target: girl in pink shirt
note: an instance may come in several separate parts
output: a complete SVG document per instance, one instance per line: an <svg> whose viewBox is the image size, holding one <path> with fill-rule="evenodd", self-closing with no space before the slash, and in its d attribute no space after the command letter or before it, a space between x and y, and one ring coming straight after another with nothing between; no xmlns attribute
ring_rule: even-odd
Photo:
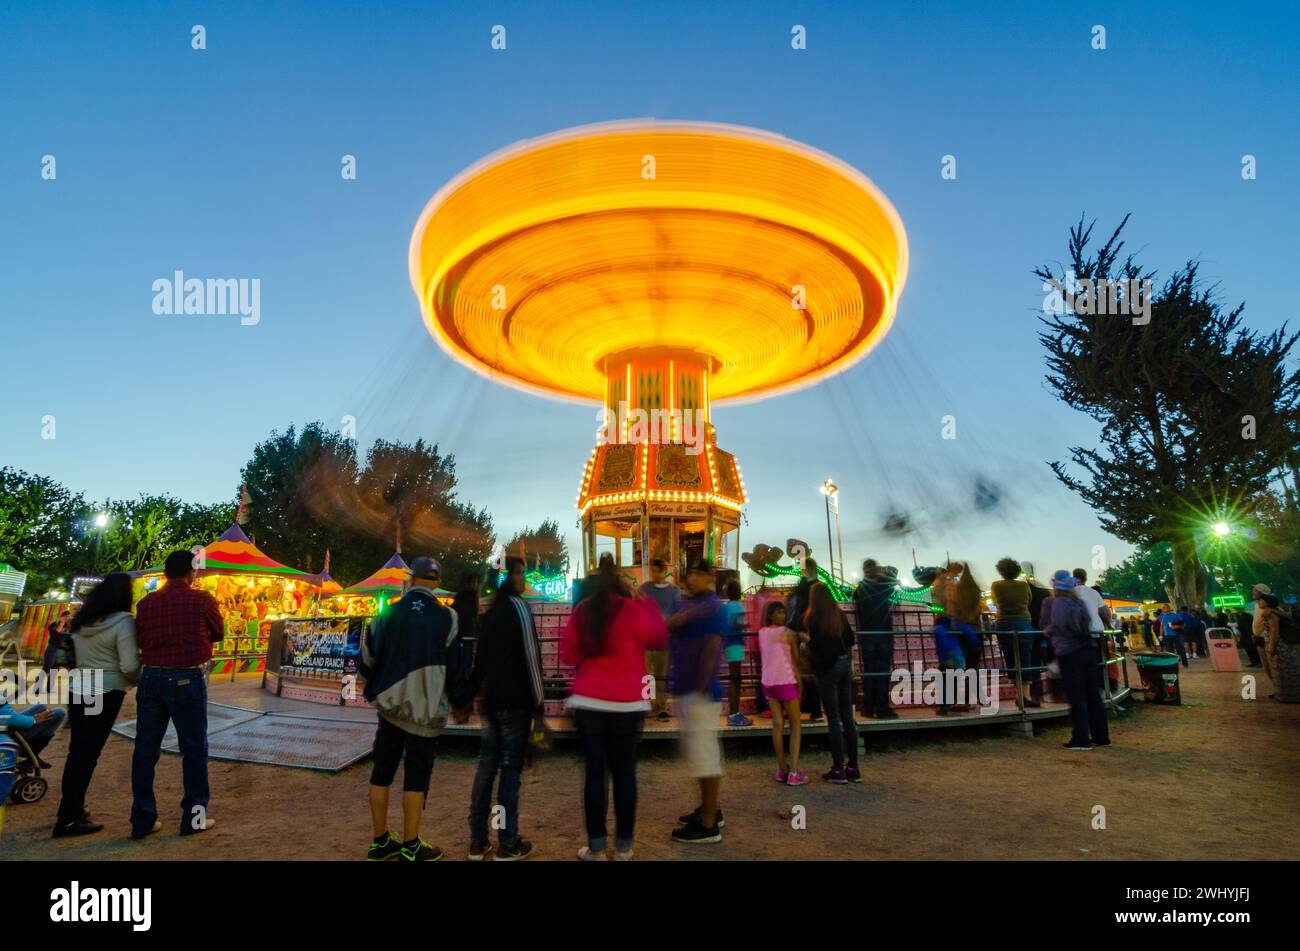
<svg viewBox="0 0 1300 951"><path fill-rule="evenodd" d="M779 602L771 602L766 607L763 626L758 635L761 660L761 675L763 690L772 713L773 739L778 768L774 776L777 782L794 786L807 784L809 780L798 768L800 750L801 726L799 679L795 664L795 652L797 648L797 634L785 626L786 616L785 606ZM790 725L790 757L787 769L783 738L783 717L788 717Z"/></svg>

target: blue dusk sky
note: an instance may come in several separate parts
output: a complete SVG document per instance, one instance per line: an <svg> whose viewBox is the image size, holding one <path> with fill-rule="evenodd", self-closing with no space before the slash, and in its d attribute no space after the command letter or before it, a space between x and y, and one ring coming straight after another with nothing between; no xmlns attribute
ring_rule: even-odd
<svg viewBox="0 0 1300 951"><path fill-rule="evenodd" d="M0 13L0 203L4 391L0 421L0 463L51 476L97 499L165 491L196 502L232 499L253 446L277 427L356 416L359 440L425 438L456 454L463 498L491 510L501 537L554 516L579 550L573 496L596 429L592 411L495 386L450 360L425 332L407 274L407 244L422 207L444 182L486 154L521 139L584 123L632 117L718 121L768 129L830 152L866 173L895 204L909 233L911 268L891 336L850 372L792 395L715 411L720 446L738 454L751 496L741 548L799 536L824 549L823 478L842 487L843 538L850 569L866 555L900 566L968 558L986 585L1001 554L1032 561L1038 572L1122 559L1130 552L1047 469L1073 445L1094 446L1099 429L1048 393L1037 329L1044 294L1031 269L1063 259L1068 229L1084 213L1106 233L1130 211L1129 242L1162 277L1191 257L1260 331L1295 317L1300 18L1295 4L963 3L321 3L5 4ZM179 270L189 276L261 279L261 322L154 315L152 283ZM973 489L980 478L999 490L1001 504L977 514ZM889 511L905 512L916 530L896 537L880 530ZM340 178L342 155L357 156L357 181ZM791 25L807 27L807 50L791 50ZM493 25L507 27L507 50L490 49ZM191 50L192 25L205 26L207 50ZM957 179L940 177L943 155L957 157ZM1244 154L1256 156L1258 179L1242 180ZM957 439L941 439L943 416L956 416ZM1093 25L1106 27L1106 50L1091 48ZM41 178L44 155L56 157L57 179ZM56 417L56 439L42 438L44 416Z"/></svg>

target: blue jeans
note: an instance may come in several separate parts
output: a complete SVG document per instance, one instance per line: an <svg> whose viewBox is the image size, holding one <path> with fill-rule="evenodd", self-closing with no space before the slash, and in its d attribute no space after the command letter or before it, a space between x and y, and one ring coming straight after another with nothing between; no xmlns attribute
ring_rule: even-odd
<svg viewBox="0 0 1300 951"><path fill-rule="evenodd" d="M148 834L158 816L153 786L156 766L169 720L175 726L182 762L183 790L180 830L183 835L202 830L209 798L207 759L207 692L204 668L170 669L146 667L141 674L136 694L137 710L135 750L132 759L132 792L131 826L134 837Z"/></svg>
<svg viewBox="0 0 1300 951"><path fill-rule="evenodd" d="M1162 639L1162 647L1169 652L1177 653L1181 660L1182 666L1189 666L1186 649L1185 636L1183 633L1166 633Z"/></svg>
<svg viewBox="0 0 1300 951"><path fill-rule="evenodd" d="M997 637L1004 664L1003 673L1011 682L1015 683L1016 656L1017 642L1019 650L1019 662L1023 683L1029 685L1038 684L1041 680L1041 670L1033 669L1039 665L1035 657L1035 643L1037 636L1030 632L1034 629L1030 619L1004 619L996 622Z"/></svg>
<svg viewBox="0 0 1300 951"><path fill-rule="evenodd" d="M493 786L499 771L500 777L496 796L505 813L505 826L498 834L500 848L507 849L513 847L518 836L518 807L522 768L532 722L533 710L508 710L504 711L486 711L481 736L480 757L472 788L469 818L470 837L473 843L488 843L488 818L491 810Z"/></svg>

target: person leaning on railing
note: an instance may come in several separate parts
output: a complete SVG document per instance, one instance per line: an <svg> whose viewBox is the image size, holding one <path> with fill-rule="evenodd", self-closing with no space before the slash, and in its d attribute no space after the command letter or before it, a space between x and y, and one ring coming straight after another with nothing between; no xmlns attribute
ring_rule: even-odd
<svg viewBox="0 0 1300 951"><path fill-rule="evenodd" d="M1019 579L1022 569L1020 563L1009 557L1000 559L995 566L1001 578L991 583L990 593L997 610L995 627L1003 661L1003 675L1015 683L1017 659L1024 687L1024 706L1039 707L1040 703L1035 694L1035 687L1039 685L1038 668L1041 658L1036 656L1037 635L1033 633L1033 622L1030 607L1033 591L1028 581Z"/></svg>
<svg viewBox="0 0 1300 951"><path fill-rule="evenodd" d="M891 599L898 585L897 569L891 566L881 566L873 558L863 561L863 578L853 591L857 631L857 641L863 678L863 712L868 717L879 719L896 719L899 715L889 707L889 690L894 648Z"/></svg>

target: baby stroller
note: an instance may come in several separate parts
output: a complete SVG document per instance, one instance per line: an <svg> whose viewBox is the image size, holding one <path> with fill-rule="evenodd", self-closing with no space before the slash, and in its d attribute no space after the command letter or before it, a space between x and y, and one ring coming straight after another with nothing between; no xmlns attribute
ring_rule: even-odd
<svg viewBox="0 0 1300 951"><path fill-rule="evenodd" d="M0 733L0 802L3 802L4 789L12 783L8 793L9 799L16 804L30 804L40 801L47 794L49 783L44 777L37 757L20 732Z"/></svg>

